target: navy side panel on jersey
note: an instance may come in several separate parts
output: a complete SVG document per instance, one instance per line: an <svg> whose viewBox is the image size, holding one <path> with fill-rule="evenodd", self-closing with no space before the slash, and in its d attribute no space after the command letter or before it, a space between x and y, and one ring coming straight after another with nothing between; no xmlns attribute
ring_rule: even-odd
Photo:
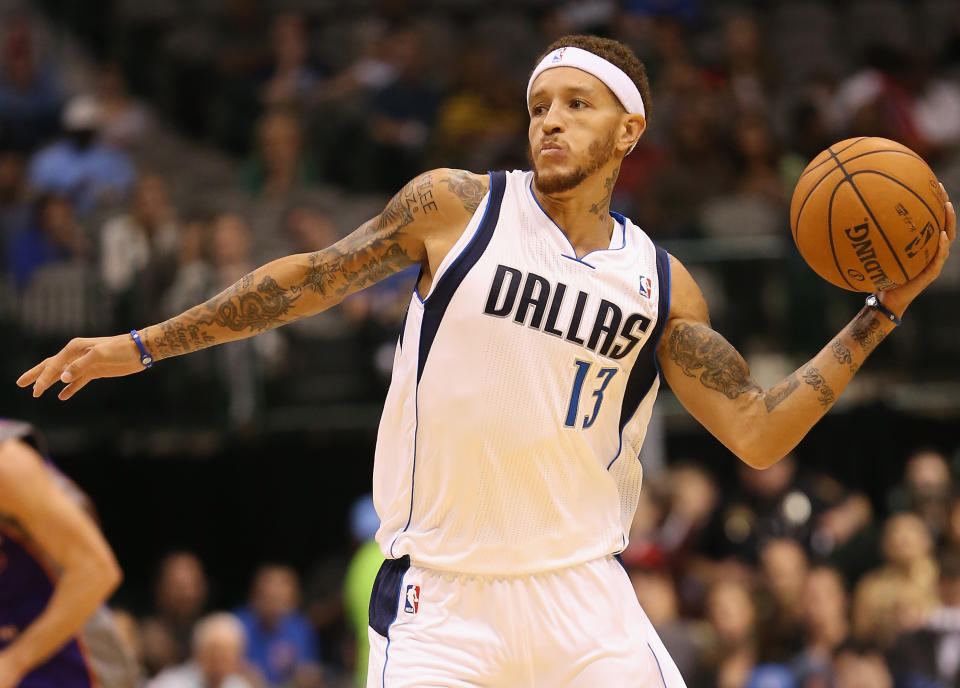
<svg viewBox="0 0 960 688"><path fill-rule="evenodd" d="M656 246L656 263L659 287L657 320L653 332L644 344L630 373L622 403L619 426L621 432L651 388L659 373L659 368L656 357L656 350L669 315L670 290L671 286L669 256L663 248Z"/></svg>
<svg viewBox="0 0 960 688"><path fill-rule="evenodd" d="M420 339L417 381L421 379L425 363L447 307L457 289L469 271L478 261L489 244L499 220L501 206L506 184L506 173L501 171L490 174L490 186L488 202L481 222L468 246L440 278L433 291L424 302L424 311Z"/></svg>
<svg viewBox="0 0 960 688"><path fill-rule="evenodd" d="M387 637L389 627L396 618L398 608L401 584L403 577L410 565L410 557L406 555L397 559L388 559L384 561L376 577L369 604L368 617L369 626L383 637Z"/></svg>

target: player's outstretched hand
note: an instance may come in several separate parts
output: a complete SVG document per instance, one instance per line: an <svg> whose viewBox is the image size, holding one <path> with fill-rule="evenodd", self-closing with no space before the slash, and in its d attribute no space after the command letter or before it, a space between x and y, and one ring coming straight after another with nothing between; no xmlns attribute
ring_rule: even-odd
<svg viewBox="0 0 960 688"><path fill-rule="evenodd" d="M19 387L33 386L33 397L39 397L58 380L67 383L57 396L62 400L69 399L90 381L99 378L125 376L145 369L141 362L138 348L130 335L119 335L111 337L89 338L77 338L72 340L57 354L43 361L23 374L17 381Z"/></svg>
<svg viewBox="0 0 960 688"><path fill-rule="evenodd" d="M937 252L926 268L915 277L901 286L880 292L879 297L884 305L899 316L917 296L924 289L938 277L949 254L950 247L956 237L956 215L953 207L942 184L940 188L945 207L945 225L938 238Z"/></svg>

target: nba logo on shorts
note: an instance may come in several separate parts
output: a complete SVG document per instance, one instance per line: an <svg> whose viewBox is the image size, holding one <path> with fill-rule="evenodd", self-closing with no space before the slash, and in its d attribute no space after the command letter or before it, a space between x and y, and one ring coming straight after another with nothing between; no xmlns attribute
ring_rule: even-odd
<svg viewBox="0 0 960 688"><path fill-rule="evenodd" d="M641 275L639 282L639 294L647 298L650 298L652 293L652 282L650 278Z"/></svg>
<svg viewBox="0 0 960 688"><path fill-rule="evenodd" d="M419 605L420 587L419 585L408 585L406 589L406 594L404 612L417 614Z"/></svg>

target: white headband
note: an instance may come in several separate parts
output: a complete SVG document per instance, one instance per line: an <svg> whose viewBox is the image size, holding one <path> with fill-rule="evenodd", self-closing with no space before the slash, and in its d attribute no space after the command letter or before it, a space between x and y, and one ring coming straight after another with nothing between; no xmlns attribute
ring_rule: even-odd
<svg viewBox="0 0 960 688"><path fill-rule="evenodd" d="M575 47L561 47L548 54L535 68L528 83L527 92L527 102L529 111L530 94L534 81L542 72L555 67L574 67L590 74L602 81L614 94L629 114L641 114L645 119L645 110L641 94L631 78L614 64L591 52Z"/></svg>

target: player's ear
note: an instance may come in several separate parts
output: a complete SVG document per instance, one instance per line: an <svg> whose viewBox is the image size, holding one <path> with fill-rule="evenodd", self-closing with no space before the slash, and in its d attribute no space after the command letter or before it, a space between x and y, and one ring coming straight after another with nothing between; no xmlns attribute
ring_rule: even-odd
<svg viewBox="0 0 960 688"><path fill-rule="evenodd" d="M646 122L644 117L639 114L628 114L624 116L622 124L620 146L627 150L633 147L644 132L646 127Z"/></svg>

